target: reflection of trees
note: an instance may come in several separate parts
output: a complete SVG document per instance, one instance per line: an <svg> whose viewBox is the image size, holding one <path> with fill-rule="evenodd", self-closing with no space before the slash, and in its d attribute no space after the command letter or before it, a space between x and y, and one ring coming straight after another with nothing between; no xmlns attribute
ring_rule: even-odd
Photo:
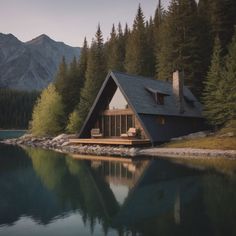
<svg viewBox="0 0 236 236"><path fill-rule="evenodd" d="M54 152L38 149L27 149L30 160L21 149L5 149L6 155L1 156L0 175L0 224L9 224L19 219L22 215L30 216L42 224L48 224L57 216L64 215L71 211L79 211L85 224L90 225L92 233L96 222L102 224L105 234L109 227L116 228L121 236L125 229L135 235L190 235L192 231L196 235L236 235L234 223L236 208L235 200L236 196L235 190L236 178L231 171L231 178L223 175L217 175L211 170L211 174L162 160L147 162L132 161L128 163L112 161L79 161ZM128 186L130 190L123 204L118 205L114 191L109 187L109 183Z"/></svg>
<svg viewBox="0 0 236 236"><path fill-rule="evenodd" d="M235 222L236 216L236 176L234 175L230 178L226 176L222 176L211 174L213 175L208 175L203 178L204 194L204 201L206 209L206 212L209 218L210 224L214 232L214 235L236 235L236 226Z"/></svg>
<svg viewBox="0 0 236 236"><path fill-rule="evenodd" d="M88 219L93 231L95 221L97 220L103 224L105 230L107 228L111 218L118 210L118 205L107 183L98 175L92 169L89 164L91 162L81 161L76 161L69 157L64 159L61 154L40 149L28 149L28 152L32 160L33 166L37 174L41 179L44 185L49 189L56 194L60 201L61 205L69 207L69 209L76 209L80 211L85 222L85 224Z"/></svg>
<svg viewBox="0 0 236 236"><path fill-rule="evenodd" d="M200 191L200 182L199 178L200 172L196 170L170 163L166 161L159 160L157 161L153 161L128 196L120 210L113 220L112 224L114 228L120 225L133 232L134 236L136 231L142 234L140 235L184 235L191 231L196 233L196 235L201 235L202 230L206 228L206 224L202 224L205 220L204 216L202 216L203 209L201 201L199 201ZM202 221L199 223L199 218Z"/></svg>
<svg viewBox="0 0 236 236"><path fill-rule="evenodd" d="M1 147L1 155L0 159L1 163L0 168L0 187L1 191L0 196L0 224L11 224L19 219L22 215L29 216L40 222L44 224L49 223L52 218L60 213L61 211L55 201L55 196L50 192L46 190L40 182L32 168L30 159L28 158L23 150L15 147L8 146L6 147Z"/></svg>

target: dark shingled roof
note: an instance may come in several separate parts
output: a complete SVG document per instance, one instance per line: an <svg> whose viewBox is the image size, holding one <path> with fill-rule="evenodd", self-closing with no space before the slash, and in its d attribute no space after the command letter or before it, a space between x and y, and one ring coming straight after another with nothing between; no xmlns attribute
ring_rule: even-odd
<svg viewBox="0 0 236 236"><path fill-rule="evenodd" d="M116 82L122 92L130 104L136 112L140 114L161 115L175 116L188 117L202 117L201 112L201 105L194 96L189 89L185 85L183 90L184 96L184 112L180 113L177 105L175 97L172 90L172 83L164 81L156 80L140 76L129 75L124 73L116 72L111 72L109 77L111 76ZM155 103L155 101L151 95L147 90L148 87L152 89L160 92L160 93L169 95L170 96L165 96L163 105L159 105ZM190 100L192 104L188 104Z"/></svg>
<svg viewBox="0 0 236 236"><path fill-rule="evenodd" d="M90 137L90 132L93 127L98 115L101 110L106 108L107 98L111 98L115 92L117 86L118 86L126 99L129 105L138 119L148 137L152 143L160 142L168 140L173 137L181 136L194 131L199 131L202 126L201 104L197 100L188 88L184 87L183 91L184 95L184 112L180 112L177 102L172 90L172 84L169 82L151 79L139 76L130 75L118 72L110 72L103 84L79 134L79 138L86 138ZM158 93L164 95L164 105L157 104L152 94ZM161 125L157 124L156 117L158 115L166 116L167 125ZM194 123L196 127L193 127L193 119L197 118L198 122Z"/></svg>

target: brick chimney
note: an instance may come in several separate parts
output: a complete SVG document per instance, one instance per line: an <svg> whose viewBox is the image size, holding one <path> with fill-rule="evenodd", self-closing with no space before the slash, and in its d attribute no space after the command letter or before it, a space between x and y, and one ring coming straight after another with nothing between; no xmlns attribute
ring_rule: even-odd
<svg viewBox="0 0 236 236"><path fill-rule="evenodd" d="M173 93L175 97L176 103L176 104L180 113L182 113L184 112L183 95L183 77L182 72L181 74L178 70L173 73L173 83L172 81Z"/></svg>

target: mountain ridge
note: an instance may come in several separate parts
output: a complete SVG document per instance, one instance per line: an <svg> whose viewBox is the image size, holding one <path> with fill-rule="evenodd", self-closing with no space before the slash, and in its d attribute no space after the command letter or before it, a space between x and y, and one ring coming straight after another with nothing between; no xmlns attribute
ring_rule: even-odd
<svg viewBox="0 0 236 236"><path fill-rule="evenodd" d="M53 81L56 72L63 56L64 56L68 64L75 57L79 58L80 52L80 47L72 47L62 42L55 41L45 34L43 34L27 42L23 42L18 39L12 34L6 34L0 33L0 87L22 90L41 90L46 87L49 83Z"/></svg>

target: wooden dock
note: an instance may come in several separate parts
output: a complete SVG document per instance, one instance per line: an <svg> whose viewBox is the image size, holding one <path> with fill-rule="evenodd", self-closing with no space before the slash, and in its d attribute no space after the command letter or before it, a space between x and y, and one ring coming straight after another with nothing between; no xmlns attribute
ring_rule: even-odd
<svg viewBox="0 0 236 236"><path fill-rule="evenodd" d="M69 140L70 144L79 144L96 145L118 145L133 146L148 145L151 143L149 139L128 139L110 138L91 138L89 139L71 139Z"/></svg>

